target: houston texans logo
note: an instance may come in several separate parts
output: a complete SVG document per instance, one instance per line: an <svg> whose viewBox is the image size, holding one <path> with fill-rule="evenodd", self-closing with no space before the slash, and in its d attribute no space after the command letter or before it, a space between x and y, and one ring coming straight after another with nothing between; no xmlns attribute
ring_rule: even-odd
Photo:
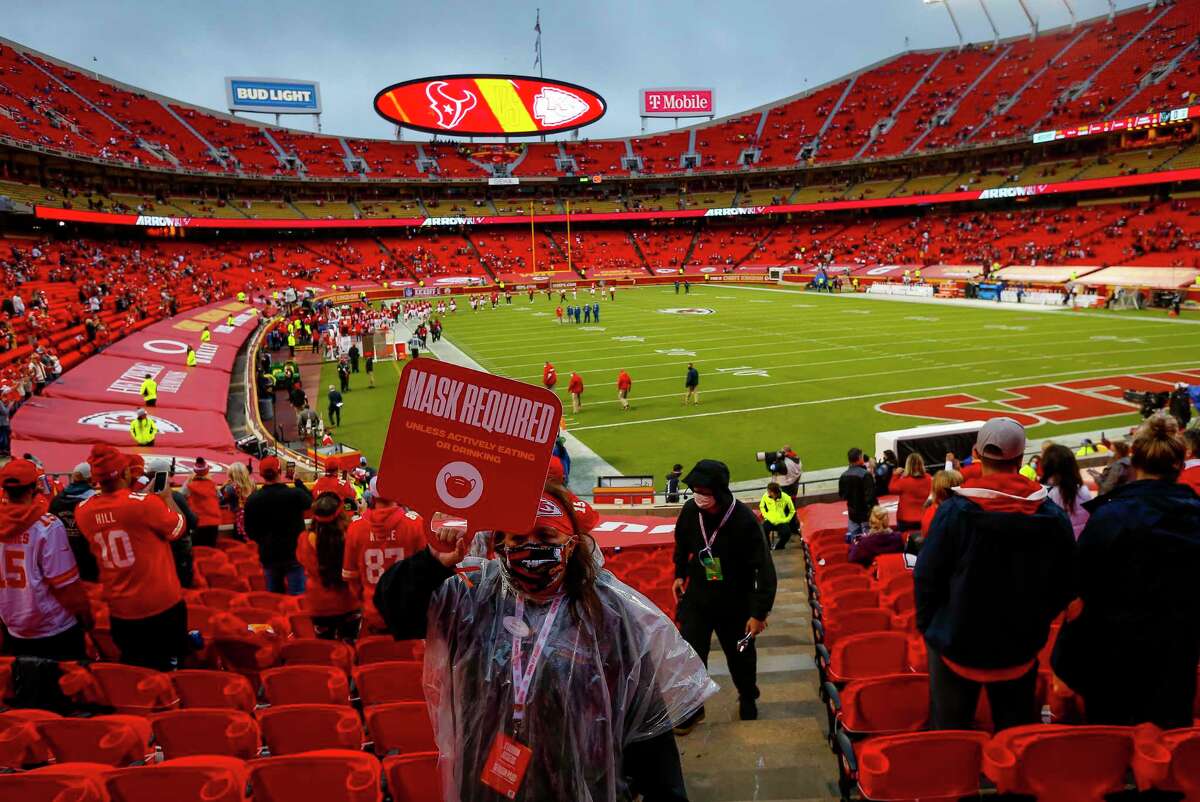
<svg viewBox="0 0 1200 802"><path fill-rule="evenodd" d="M444 81L434 81L426 86L426 95L430 102L430 108L437 118L437 125L444 129L454 129L461 123L463 119L477 104L477 97L473 92L464 89L464 97L456 98L449 95L444 91L448 84Z"/></svg>

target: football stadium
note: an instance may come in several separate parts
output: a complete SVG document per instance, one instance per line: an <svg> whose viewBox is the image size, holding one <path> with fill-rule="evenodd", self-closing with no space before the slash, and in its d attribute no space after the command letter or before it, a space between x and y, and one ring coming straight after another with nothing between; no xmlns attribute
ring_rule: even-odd
<svg viewBox="0 0 1200 802"><path fill-rule="evenodd" d="M0 799L88 802L340 802L775 802L1024 799L1058 801L1200 799L1200 606L1191 594L1200 556L1200 0L857 0L834 6L769 2L757 10L666 2L626 8L570 3L329 8L306 2L163 9L135 1L105 9L67 0L11 8L0 32Z"/></svg>

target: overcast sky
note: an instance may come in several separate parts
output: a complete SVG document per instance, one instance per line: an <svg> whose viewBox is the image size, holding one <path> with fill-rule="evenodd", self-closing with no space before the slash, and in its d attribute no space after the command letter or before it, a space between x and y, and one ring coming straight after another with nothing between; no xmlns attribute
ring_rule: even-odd
<svg viewBox="0 0 1200 802"><path fill-rule="evenodd" d="M957 41L945 8L915 0L754 0L750 2L703 0L523 0L406 2L302 0L204 0L197 2L126 0L104 3L92 0L5 1L0 35L118 80L213 109L225 106L223 78L228 75L286 77L320 81L324 101L323 130L331 134L392 137L393 127L375 115L371 103L377 90L396 81L447 73L488 72L534 74L534 14L540 4L545 75L588 86L607 98L608 116L580 133L594 138L637 134L637 89L649 86L714 87L718 116L727 116L810 88L905 50L945 46ZM1068 1L1080 20L1107 13L1107 0L1025 0L1043 30L1069 23ZM990 41L991 30L977 0L950 0L967 41ZM986 0L1003 38L1030 30L1017 0ZM650 121L650 131L669 128L671 120ZM297 117L295 127L312 129L311 117ZM1115 0L1119 9L1138 4L1130 0Z"/></svg>

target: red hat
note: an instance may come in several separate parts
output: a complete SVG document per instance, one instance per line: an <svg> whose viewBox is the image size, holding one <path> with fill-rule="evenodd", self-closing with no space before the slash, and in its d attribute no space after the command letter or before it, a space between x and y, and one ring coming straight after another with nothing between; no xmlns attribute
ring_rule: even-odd
<svg viewBox="0 0 1200 802"><path fill-rule="evenodd" d="M560 459L556 456L552 456L549 463L547 474L547 478L558 484L563 484L565 477L564 467Z"/></svg>
<svg viewBox="0 0 1200 802"><path fill-rule="evenodd" d="M564 510L561 501L555 497L544 493L539 501L535 527L542 528L549 528L567 535L576 534L570 518ZM589 533L599 522L599 516L591 506L568 491L567 495L570 500L575 521L582 533Z"/></svg>
<svg viewBox="0 0 1200 802"><path fill-rule="evenodd" d="M144 474L145 466L144 458L139 454L129 454L125 456L132 478L135 478Z"/></svg>
<svg viewBox="0 0 1200 802"><path fill-rule="evenodd" d="M204 457L197 457L193 463L193 473L198 476L203 476L208 474L210 470L210 467Z"/></svg>
<svg viewBox="0 0 1200 802"><path fill-rule="evenodd" d="M24 459L13 459L0 470L0 486L13 488L24 487L35 484L41 473L32 461Z"/></svg>
<svg viewBox="0 0 1200 802"><path fill-rule="evenodd" d="M259 464L259 472L264 478L271 479L278 478L281 473L281 464L278 458L274 456L269 456L262 459Z"/></svg>
<svg viewBox="0 0 1200 802"><path fill-rule="evenodd" d="M325 463L324 469L324 473L328 476L332 476L337 474L339 469L337 463L330 461Z"/></svg>
<svg viewBox="0 0 1200 802"><path fill-rule="evenodd" d="M92 448L87 459L88 464L91 468L93 476L98 480L110 479L118 476L131 462L130 458L110 445L102 444L96 444Z"/></svg>

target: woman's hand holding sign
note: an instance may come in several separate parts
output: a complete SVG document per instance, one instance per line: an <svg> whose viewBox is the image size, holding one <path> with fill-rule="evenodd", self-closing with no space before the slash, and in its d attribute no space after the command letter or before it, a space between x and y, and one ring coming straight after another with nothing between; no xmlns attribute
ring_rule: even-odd
<svg viewBox="0 0 1200 802"><path fill-rule="evenodd" d="M429 536L429 548L434 557L443 565L448 568L453 568L465 558L469 548L464 529L460 527L441 526Z"/></svg>

